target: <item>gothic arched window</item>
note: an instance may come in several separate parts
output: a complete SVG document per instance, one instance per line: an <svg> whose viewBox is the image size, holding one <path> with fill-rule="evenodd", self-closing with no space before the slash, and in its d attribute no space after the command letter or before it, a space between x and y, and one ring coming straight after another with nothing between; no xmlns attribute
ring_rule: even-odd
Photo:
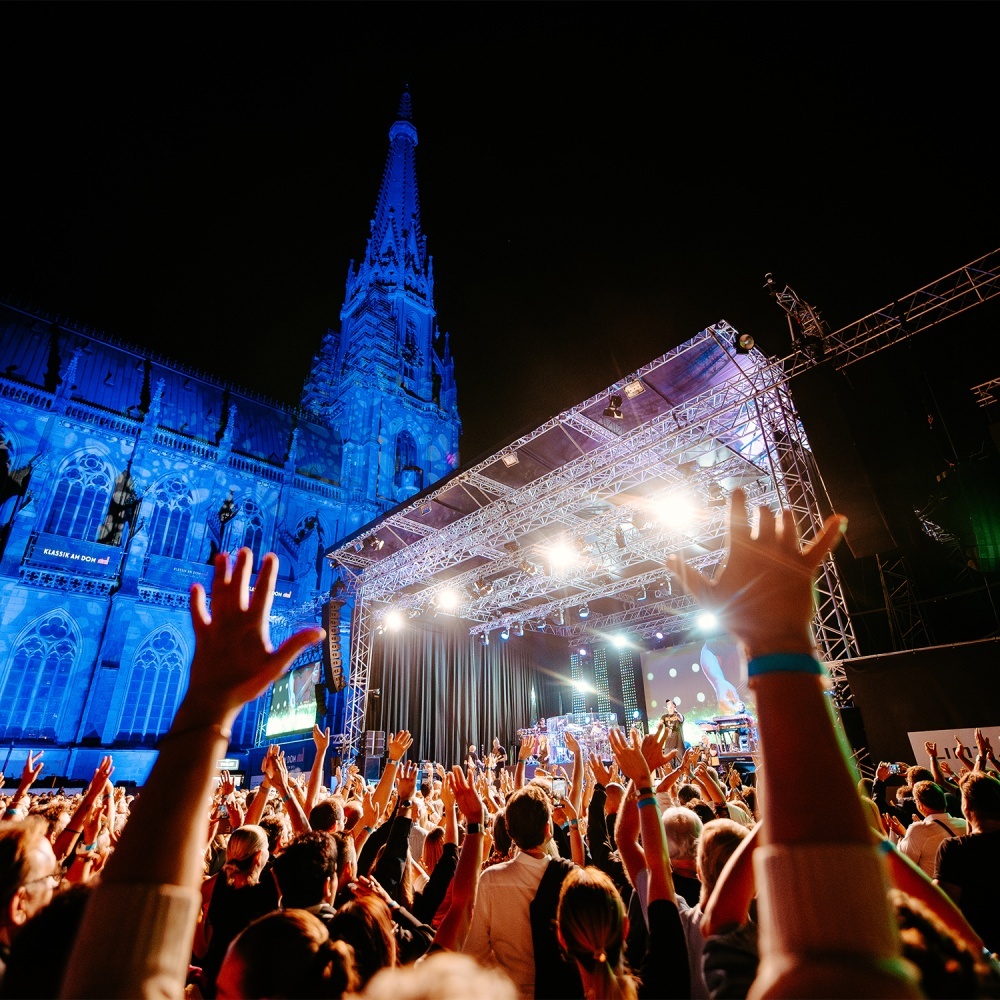
<svg viewBox="0 0 1000 1000"><path fill-rule="evenodd" d="M104 460L93 454L83 454L64 467L57 482L44 531L63 536L94 541L103 524L115 479Z"/></svg>
<svg viewBox="0 0 1000 1000"><path fill-rule="evenodd" d="M410 433L404 430L399 433L396 440L396 450L395 471L397 475L407 468L417 468L417 448L414 439Z"/></svg>
<svg viewBox="0 0 1000 1000"><path fill-rule="evenodd" d="M233 517L225 526L224 549L233 552L244 546L252 550L253 556L253 568L257 567L261 557L264 538L264 515L262 509L254 500L248 498L240 502Z"/></svg>
<svg viewBox="0 0 1000 1000"><path fill-rule="evenodd" d="M66 695L70 676L79 650L80 634L73 620L64 612L60 610L38 618L19 636L12 651L0 698L0 729L6 738L26 738L55 737L57 724Z"/></svg>
<svg viewBox="0 0 1000 1000"><path fill-rule="evenodd" d="M179 634L172 627L163 627L156 630L145 639L134 655L119 727L118 739L136 742L152 743L167 730L177 709L187 675L186 669L188 658L186 646Z"/></svg>
<svg viewBox="0 0 1000 1000"><path fill-rule="evenodd" d="M150 491L153 507L149 524L149 552L154 555L182 558L192 518L193 500L187 484L182 477L173 477L160 482Z"/></svg>

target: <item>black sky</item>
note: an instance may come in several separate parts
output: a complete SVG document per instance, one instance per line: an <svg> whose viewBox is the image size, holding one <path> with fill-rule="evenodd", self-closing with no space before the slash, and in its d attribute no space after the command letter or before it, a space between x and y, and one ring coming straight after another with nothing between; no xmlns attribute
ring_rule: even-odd
<svg viewBox="0 0 1000 1000"><path fill-rule="evenodd" d="M282 400L294 403L325 327L337 325L348 260L362 255L401 89L408 82L413 100L423 225L435 263L437 314L456 355L465 462L489 451L723 318L782 355L789 349L784 317L762 290L765 271L788 281L837 328L996 247L994 41L982 6L967 4L785 4L538 3L6 5L6 48L0 66L6 201L0 239L0 291ZM993 346L999 310L986 304L973 321L922 337L916 364L968 384L1000 375L1000 358Z"/></svg>

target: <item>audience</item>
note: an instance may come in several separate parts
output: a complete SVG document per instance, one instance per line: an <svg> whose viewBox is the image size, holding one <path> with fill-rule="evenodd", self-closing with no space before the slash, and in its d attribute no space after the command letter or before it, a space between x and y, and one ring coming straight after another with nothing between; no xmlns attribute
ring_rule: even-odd
<svg viewBox="0 0 1000 1000"><path fill-rule="evenodd" d="M0 996L129 997L466 997L672 997L1000 996L995 952L999 947L1000 787L989 742L978 731L979 755L958 778L967 830L946 809L946 791L927 768L910 768L900 805L889 801L881 766L870 787L861 786L840 746L810 634L812 576L843 535L844 519L831 518L816 538L801 546L791 516L759 509L752 529L741 491L732 492L727 566L709 581L675 559L668 569L746 647L759 718L761 795L683 753L679 763L663 752L662 734L611 732L612 761L585 757L574 740L565 797L554 803L550 772L525 780L531 740L508 771L494 754L470 773L437 765L423 775L405 758L413 739L405 730L390 735L388 766L373 790L349 762L323 785L330 732L315 728L316 761L308 776L291 774L278 747L267 750L262 787L249 795L216 771L236 715L323 634L308 627L272 649L267 630L278 560L264 556L251 595L251 553L217 556L210 604L201 586L192 587L191 611L196 641L188 688L142 793L132 801L110 785L110 757L82 795L32 794L42 755L30 755L0 827L0 960L10 968ZM905 826L895 856L872 800ZM809 795L821 773L823 795Z"/></svg>

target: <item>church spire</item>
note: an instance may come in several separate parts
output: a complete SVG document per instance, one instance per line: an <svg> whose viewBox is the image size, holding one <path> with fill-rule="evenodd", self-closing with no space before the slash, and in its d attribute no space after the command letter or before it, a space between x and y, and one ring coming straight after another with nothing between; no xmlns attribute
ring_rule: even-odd
<svg viewBox="0 0 1000 1000"><path fill-rule="evenodd" d="M358 294L376 284L384 288L404 291L426 305L432 306L432 281L429 276L426 240L421 229L419 197L416 178L414 151L418 143L417 131L412 121L412 101L408 89L403 90L396 120L389 130L390 145L364 259L355 275L349 278L347 304Z"/></svg>

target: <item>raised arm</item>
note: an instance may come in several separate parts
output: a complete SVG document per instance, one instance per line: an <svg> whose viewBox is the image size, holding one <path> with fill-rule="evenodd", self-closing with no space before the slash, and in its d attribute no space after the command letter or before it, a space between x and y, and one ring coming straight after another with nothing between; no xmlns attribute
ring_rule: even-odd
<svg viewBox="0 0 1000 1000"><path fill-rule="evenodd" d="M70 958L61 994L72 997L165 995L180 996L184 988L200 895L211 786L217 760L226 754L232 724L244 703L259 696L306 648L322 640L323 629L312 627L296 633L274 651L269 640L269 616L279 560L271 553L262 559L253 595L248 594L254 554L243 547L233 563L225 552L216 556L210 615L204 589L198 584L191 589L191 612L196 642L187 691L167 735L161 740L158 758L116 849L91 897ZM122 909L137 885L162 889L156 920L122 921Z"/></svg>
<svg viewBox="0 0 1000 1000"><path fill-rule="evenodd" d="M529 736L522 736L515 769L514 786L516 791L524 786L525 780L526 761L531 755L533 750L534 742L533 738Z"/></svg>
<svg viewBox="0 0 1000 1000"><path fill-rule="evenodd" d="M329 749L331 741L331 736L329 726L322 730L318 725L314 725L312 736L316 751L314 762L309 776L304 809L308 816L316 802L319 790L323 783L326 755Z"/></svg>
<svg viewBox="0 0 1000 1000"><path fill-rule="evenodd" d="M54 851L57 859L62 863L69 855L84 830L84 826L94 804L114 770L112 757L109 755L102 758L101 763L95 771L80 803L75 810L68 823L55 842Z"/></svg>
<svg viewBox="0 0 1000 1000"><path fill-rule="evenodd" d="M570 784L569 798L577 815L582 812L582 794L584 770L584 762L581 747L574 735L566 731L565 736L565 743L568 750L573 753L574 758Z"/></svg>
<svg viewBox="0 0 1000 1000"><path fill-rule="evenodd" d="M733 490L729 515L728 562L712 581L692 571L676 556L668 565L705 608L715 612L726 629L740 638L746 648L759 717L762 759L768 785L763 799L764 839L756 864L764 949L755 995L831 996L846 992L890 997L919 995L911 974L901 962L898 930L886 893L886 867L872 845L868 825L845 750L839 742L811 636L814 574L846 531L846 519L833 515L813 541L800 547L792 511L783 511L779 520L768 508L758 508L755 528L751 531L742 490ZM817 772L824 775L823 795L805 802L803 790L811 786ZM808 914L825 912L822 935L811 933ZM853 886L845 889L844 868L854 872Z"/></svg>
<svg viewBox="0 0 1000 1000"><path fill-rule="evenodd" d="M40 750L32 754L29 750L23 769L18 787L6 807L5 818L9 819L19 816L21 807L27 808L25 797L44 767L44 763L40 760L45 751Z"/></svg>
<svg viewBox="0 0 1000 1000"><path fill-rule="evenodd" d="M387 745L387 759L386 764L375 791L375 802L380 812L384 812L388 805L390 796L396 780L398 769L404 756L412 743L412 737L409 731L402 730L396 733L391 733Z"/></svg>
<svg viewBox="0 0 1000 1000"><path fill-rule="evenodd" d="M288 772L284 752L279 749L274 755L266 756L262 765L267 768L266 773L271 785L277 792L289 818L293 831L297 835L309 832L311 828L302 804L295 792Z"/></svg>

